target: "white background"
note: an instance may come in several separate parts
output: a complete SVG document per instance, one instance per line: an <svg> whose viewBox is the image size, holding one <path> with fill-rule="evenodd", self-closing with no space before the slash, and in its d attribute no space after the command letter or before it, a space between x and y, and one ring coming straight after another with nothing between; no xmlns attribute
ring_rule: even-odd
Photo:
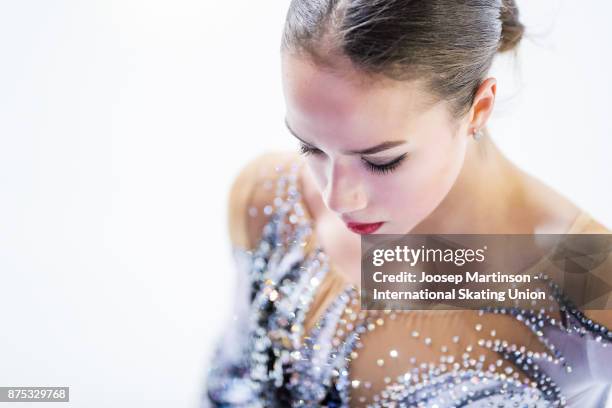
<svg viewBox="0 0 612 408"><path fill-rule="evenodd" d="M284 128L278 47L287 1L103 0L96 1L0 0L0 334L0 386L70 385L72 407L196 407L212 342L228 315L234 281L226 227L226 199L230 182L244 163L261 152L297 147ZM499 59L493 73L499 80L496 114L490 126L494 138L514 161L575 201L606 225L612 228L611 153L612 51L610 47L612 2L594 1L519 1L519 6L528 31L517 59Z"/></svg>

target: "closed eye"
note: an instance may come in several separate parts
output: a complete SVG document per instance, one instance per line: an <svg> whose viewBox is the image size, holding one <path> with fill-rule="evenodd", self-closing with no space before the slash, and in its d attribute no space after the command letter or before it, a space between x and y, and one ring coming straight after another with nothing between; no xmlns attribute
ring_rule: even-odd
<svg viewBox="0 0 612 408"><path fill-rule="evenodd" d="M407 157L408 153L405 153L389 162L381 164L371 162L363 158L362 157L362 161L365 165L368 170L374 173L383 174L388 173L396 169L404 160ZM320 155L324 154L321 150L306 144L300 142L300 153L305 156L314 155Z"/></svg>
<svg viewBox="0 0 612 408"><path fill-rule="evenodd" d="M381 164L375 164L368 161L362 158L362 160L366 165L369 170L375 173L385 174L390 172L396 169L404 160L407 157L408 153L405 153L400 156L387 163Z"/></svg>
<svg viewBox="0 0 612 408"><path fill-rule="evenodd" d="M318 149L300 142L300 153L305 156L317 154L322 154L323 152Z"/></svg>

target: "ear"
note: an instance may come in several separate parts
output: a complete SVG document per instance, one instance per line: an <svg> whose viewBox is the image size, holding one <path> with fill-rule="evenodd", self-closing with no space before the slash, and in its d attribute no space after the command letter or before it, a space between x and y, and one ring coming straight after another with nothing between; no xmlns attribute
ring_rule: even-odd
<svg viewBox="0 0 612 408"><path fill-rule="evenodd" d="M475 130L479 130L484 128L493 110L496 93L496 78L491 77L484 80L479 87L474 99L469 115L469 134L471 135Z"/></svg>

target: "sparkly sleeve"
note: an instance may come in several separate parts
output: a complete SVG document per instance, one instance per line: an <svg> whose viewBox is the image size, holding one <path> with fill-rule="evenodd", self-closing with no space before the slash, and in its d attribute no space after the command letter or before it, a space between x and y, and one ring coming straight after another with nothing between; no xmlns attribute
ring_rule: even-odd
<svg viewBox="0 0 612 408"><path fill-rule="evenodd" d="M292 153L274 152L259 156L243 167L230 188L228 204L228 225L237 285L233 303L233 312L224 332L216 340L205 381L201 407L259 407L263 405L261 398L262 389L261 382L257 380L259 367L257 360L266 357L257 352L257 347L265 347L269 330L258 330L261 320L259 313L262 298L262 270L272 270L269 253L274 253L281 259L290 260L289 256L283 256L281 243L271 221L278 214L279 200L279 188L285 185L280 178L284 170L296 158ZM298 260L303 253L297 250L293 260ZM284 266L280 262L278 269Z"/></svg>
<svg viewBox="0 0 612 408"><path fill-rule="evenodd" d="M234 181L230 190L228 202L228 226L230 238L232 245L249 250L253 249L261 238L263 228L270 218L273 209L277 183L281 174L281 169L285 169L290 163L294 163L299 156L296 152L271 152L259 155L243 167Z"/></svg>

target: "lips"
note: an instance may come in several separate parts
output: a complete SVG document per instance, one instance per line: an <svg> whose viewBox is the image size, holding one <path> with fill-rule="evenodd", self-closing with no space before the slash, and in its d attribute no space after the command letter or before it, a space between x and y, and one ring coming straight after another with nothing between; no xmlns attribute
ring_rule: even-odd
<svg viewBox="0 0 612 408"><path fill-rule="evenodd" d="M370 223L366 224L362 223L348 222L346 224L349 229L354 232L360 234L370 234L374 232L380 228L385 222Z"/></svg>

